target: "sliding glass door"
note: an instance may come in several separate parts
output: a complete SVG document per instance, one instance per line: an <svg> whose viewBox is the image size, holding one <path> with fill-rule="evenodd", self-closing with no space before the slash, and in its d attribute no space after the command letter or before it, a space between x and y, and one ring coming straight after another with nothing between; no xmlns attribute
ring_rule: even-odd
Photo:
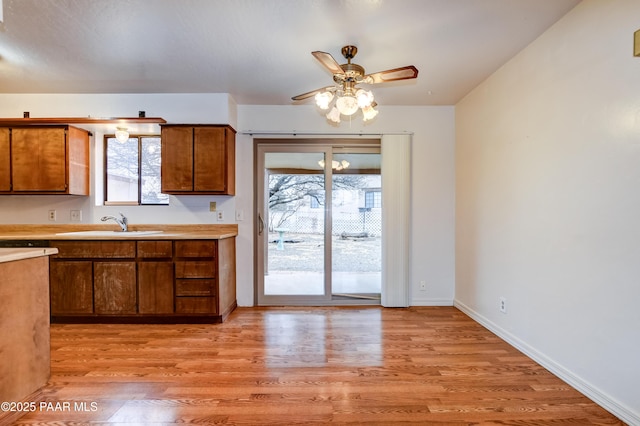
<svg viewBox="0 0 640 426"><path fill-rule="evenodd" d="M347 303L379 303L381 258L380 236L380 159L379 148L374 140L371 146L340 147L326 143L257 143L256 147L257 263L257 301L259 305L321 305Z"/></svg>
<svg viewBox="0 0 640 426"><path fill-rule="evenodd" d="M331 224L332 300L379 300L381 291L381 196L380 153L363 150L358 153L355 148L334 148L333 155L338 170L333 169L332 178Z"/></svg>

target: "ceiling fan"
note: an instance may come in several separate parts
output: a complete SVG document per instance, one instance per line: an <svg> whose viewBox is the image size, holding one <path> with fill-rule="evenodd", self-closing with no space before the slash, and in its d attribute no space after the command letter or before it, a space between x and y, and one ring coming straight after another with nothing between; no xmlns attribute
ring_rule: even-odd
<svg viewBox="0 0 640 426"><path fill-rule="evenodd" d="M335 105L327 115L328 119L335 122L340 122L340 115L352 115L360 108L363 112L363 117L365 121L377 116L377 112L374 108L376 104L372 92L356 87L359 84L377 84L387 82L417 78L418 72L417 68L413 65L367 74L362 66L351 62L357 52L357 47L349 45L342 48L341 53L347 59L347 63L340 65L328 52L316 51L311 53L321 64L333 74L334 85L321 88L292 97L295 102L314 96L317 104L321 109L329 109L332 99L337 96Z"/></svg>

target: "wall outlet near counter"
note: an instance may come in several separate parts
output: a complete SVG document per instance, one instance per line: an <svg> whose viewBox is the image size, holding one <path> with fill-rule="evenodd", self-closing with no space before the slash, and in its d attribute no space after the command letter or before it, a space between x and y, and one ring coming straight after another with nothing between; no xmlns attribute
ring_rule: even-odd
<svg viewBox="0 0 640 426"><path fill-rule="evenodd" d="M80 210L70 210L70 220L73 222L81 222L82 220L82 211Z"/></svg>
<svg viewBox="0 0 640 426"><path fill-rule="evenodd" d="M216 212L217 214L217 220L219 221L223 221L224 219L224 212L222 211L218 211Z"/></svg>
<svg viewBox="0 0 640 426"><path fill-rule="evenodd" d="M49 210L48 213L48 220L51 221L56 221L56 210Z"/></svg>

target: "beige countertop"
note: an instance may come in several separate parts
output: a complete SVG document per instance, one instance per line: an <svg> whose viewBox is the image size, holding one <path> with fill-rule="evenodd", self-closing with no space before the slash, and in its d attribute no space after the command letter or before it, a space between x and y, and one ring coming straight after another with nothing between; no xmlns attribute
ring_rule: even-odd
<svg viewBox="0 0 640 426"><path fill-rule="evenodd" d="M223 239L238 236L238 224L186 225L164 225L160 224L130 225L129 230L139 232L124 233L119 231L118 227L111 224L54 225L14 224L16 225L0 225L0 240L144 240L207 239Z"/></svg>
<svg viewBox="0 0 640 426"><path fill-rule="evenodd" d="M0 248L0 263L2 263L44 256L53 255L58 253L58 249L54 248Z"/></svg>

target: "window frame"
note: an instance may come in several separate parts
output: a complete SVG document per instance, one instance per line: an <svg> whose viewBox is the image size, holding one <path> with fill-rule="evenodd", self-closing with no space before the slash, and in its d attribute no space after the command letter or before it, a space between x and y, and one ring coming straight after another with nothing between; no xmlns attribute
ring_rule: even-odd
<svg viewBox="0 0 640 426"><path fill-rule="evenodd" d="M369 189L365 191L365 208L375 208L377 209L382 207L382 191L379 189Z"/></svg>
<svg viewBox="0 0 640 426"><path fill-rule="evenodd" d="M108 195L108 157L107 152L109 139L115 139L115 134L105 134L103 141L103 202L105 206L169 206L169 198L166 203L142 203L142 154L142 139L147 138L161 138L160 134L142 134L130 134L128 139L137 139L138 147L138 154L137 158L138 168L137 197L137 201L110 201L107 199ZM161 152L159 156L163 156Z"/></svg>

